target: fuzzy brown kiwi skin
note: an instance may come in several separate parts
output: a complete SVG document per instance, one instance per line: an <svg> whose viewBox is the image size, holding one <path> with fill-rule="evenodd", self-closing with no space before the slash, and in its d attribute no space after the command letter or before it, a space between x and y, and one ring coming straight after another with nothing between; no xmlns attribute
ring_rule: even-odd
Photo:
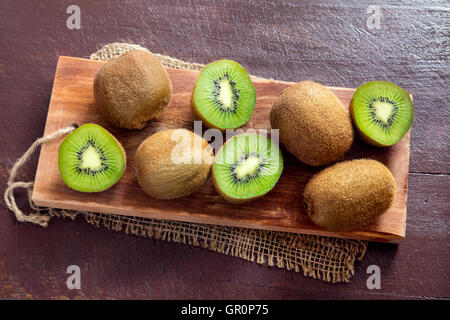
<svg viewBox="0 0 450 320"><path fill-rule="evenodd" d="M159 59L148 52L143 50L133 50L122 55L107 62L97 73L94 80L94 95L97 107L104 116L114 125L118 127L130 129L141 129L151 120L157 118L162 112L165 107L169 104L172 92L172 86L167 72Z"/></svg>
<svg viewBox="0 0 450 320"><path fill-rule="evenodd" d="M388 168L378 161L369 159L360 159L341 162L323 170L312 177L305 188L303 201L308 215L314 223L326 229L334 231L348 231L363 228L372 222L391 207L395 198L396 186L394 178Z"/></svg>
<svg viewBox="0 0 450 320"><path fill-rule="evenodd" d="M292 85L283 91L273 104L270 115L271 126L275 129L279 129L280 141L283 146L299 160L311 166L322 166L343 159L344 154L350 149L354 139L354 132L350 115L336 96L329 89L322 85L311 81L303 81Z"/></svg>
<svg viewBox="0 0 450 320"><path fill-rule="evenodd" d="M158 132L144 140L138 148L136 152L135 161L135 172L138 183L145 193L157 199L167 200L184 197L200 189L208 179L210 175L213 157L211 149L207 155L209 162L204 162L201 164L175 164L170 161L171 153L177 142L171 140L172 135L175 130L170 129ZM202 139L202 153L208 146L208 142L199 136L188 130L184 129L175 129L182 130L193 137Z"/></svg>

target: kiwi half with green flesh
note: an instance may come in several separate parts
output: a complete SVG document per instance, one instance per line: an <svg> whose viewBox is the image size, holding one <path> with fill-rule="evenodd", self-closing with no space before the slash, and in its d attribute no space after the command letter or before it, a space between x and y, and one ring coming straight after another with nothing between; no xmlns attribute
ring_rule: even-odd
<svg viewBox="0 0 450 320"><path fill-rule="evenodd" d="M136 152L135 159L135 172L139 184L146 194L158 199L173 199L182 197L190 194L198 190L209 178L214 157L207 141L200 136L191 131L184 129L170 129L157 132L149 137L141 143Z"/></svg>
<svg viewBox="0 0 450 320"><path fill-rule="evenodd" d="M359 87L356 91L350 104L350 110L355 126L365 141L371 145L383 147L390 146L399 142L411 127L414 116L414 108L409 93L392 83L383 81L371 81Z"/></svg>
<svg viewBox="0 0 450 320"><path fill-rule="evenodd" d="M99 192L107 189L119 181L125 171L126 163L126 155L120 143L106 130L100 126L92 123L80 126L65 138L59 147L58 162L59 169L62 179L66 185L75 190L83 192Z"/></svg>
<svg viewBox="0 0 450 320"><path fill-rule="evenodd" d="M254 110L256 99L256 92L250 77L244 68L238 63L234 61L225 59L213 62L205 66L200 73L195 85L191 100L191 105L194 113L210 128L216 128L221 130L237 128L245 124L250 118Z"/></svg>
<svg viewBox="0 0 450 320"><path fill-rule="evenodd" d="M329 230L340 231L359 229L370 223L377 217L388 210L394 202L396 186L394 178L388 168L378 161L369 159L360 159L356 160L340 162L323 170L312 177L304 189L304 204L308 215L314 223Z"/></svg>
<svg viewBox="0 0 450 320"><path fill-rule="evenodd" d="M97 73L94 80L94 95L97 107L104 116L114 125L118 127L132 129L141 129L151 120L158 117L169 103L171 98L172 88L171 82L167 72L157 57L147 51L141 50L133 50L111 60L101 67Z"/></svg>
<svg viewBox="0 0 450 320"><path fill-rule="evenodd" d="M261 135L255 134L242 134L233 137L227 141L221 149L217 153L213 167L212 173L215 187L218 192L227 200L231 202L242 202L254 199L264 195L273 189L280 177L283 169L283 158L280 149L269 139Z"/></svg>

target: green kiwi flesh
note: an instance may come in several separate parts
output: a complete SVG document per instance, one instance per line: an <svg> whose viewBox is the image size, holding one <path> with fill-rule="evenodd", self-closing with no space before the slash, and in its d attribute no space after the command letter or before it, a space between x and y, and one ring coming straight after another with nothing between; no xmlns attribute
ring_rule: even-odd
<svg viewBox="0 0 450 320"><path fill-rule="evenodd" d="M414 108L409 93L392 83L383 81L372 81L363 85L357 89L350 104L350 110L355 126L366 142L372 145L381 147L390 146L398 143L411 127L414 116Z"/></svg>
<svg viewBox="0 0 450 320"><path fill-rule="evenodd" d="M388 210L394 202L396 186L394 178L388 168L378 161L369 159L360 159L356 160L340 162L323 170L312 177L304 189L304 204L308 215L315 224L333 231L345 231L359 229L374 221L374 219Z"/></svg>
<svg viewBox="0 0 450 320"><path fill-rule="evenodd" d="M214 183L217 191L227 200L231 202L241 202L251 200L264 195L273 189L280 177L284 166L281 152L277 145L273 143L270 139L258 134L242 134L233 137L227 141L217 154L212 171Z"/></svg>
<svg viewBox="0 0 450 320"><path fill-rule="evenodd" d="M83 192L99 192L107 189L119 181L125 171L126 163L126 155L120 143L106 130L100 126L95 124L85 124L76 129L64 139L59 148L58 161L58 166L62 179L66 185L75 190Z"/></svg>
<svg viewBox="0 0 450 320"><path fill-rule="evenodd" d="M250 118L254 110L256 99L256 92L250 77L244 68L238 63L234 61L225 59L212 62L203 68L196 82L193 94L191 100L191 105L194 113L210 128L216 128L221 130L237 128L245 124Z"/></svg>

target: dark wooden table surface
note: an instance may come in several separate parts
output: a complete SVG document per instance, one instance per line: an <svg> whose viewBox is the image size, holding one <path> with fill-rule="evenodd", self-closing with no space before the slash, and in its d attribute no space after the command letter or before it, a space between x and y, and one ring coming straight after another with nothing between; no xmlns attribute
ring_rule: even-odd
<svg viewBox="0 0 450 320"><path fill-rule="evenodd" d="M219 58L232 58L243 64L252 74L289 81L312 80L331 86L357 87L367 81L377 79L393 81L414 95L415 113L412 135L406 241L398 245L371 243L365 259L356 265L356 274L349 284L331 284L305 277L301 274L259 265L186 245L143 239L92 227L82 220L53 219L46 229L34 225L17 223L9 211L0 207L0 298L216 298L273 299L322 298L326 299L381 298L450 298L449 219L450 212L449 141L449 43L450 7L447 1L425 4L421 1L324 1L106 1L39 1L1 0L0 6L0 190L2 195L11 165L43 131L58 55L87 57L106 43L121 41L138 43L156 52L195 62L207 63ZM66 268L71 264L79 265L82 273L81 290L68 290ZM66 27L67 7L75 3L81 8L81 30L70 30ZM374 264L381 268L381 290L367 290L367 267ZM381 11L380 29L367 27L368 6L377 3ZM33 179L37 157L33 156L30 166L19 177ZM26 207L25 194L18 191L19 204Z"/></svg>

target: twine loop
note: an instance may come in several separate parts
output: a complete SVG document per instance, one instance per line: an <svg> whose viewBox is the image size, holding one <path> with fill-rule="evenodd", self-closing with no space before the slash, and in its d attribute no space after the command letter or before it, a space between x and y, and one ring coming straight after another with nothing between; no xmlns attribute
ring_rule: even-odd
<svg viewBox="0 0 450 320"><path fill-rule="evenodd" d="M14 181L20 168L25 164L31 155L40 145L57 139L66 134L71 132L77 128L77 124L73 124L65 128L60 129L36 140L30 147L15 163L11 169L6 189L4 193L4 199L7 207L14 213L17 220L21 222L30 222L46 228L51 217L48 215L44 215L37 213L32 213L26 214L20 209L18 207L15 200L14 190L18 188L25 188L28 192L28 196L31 203L31 194L34 183L35 182Z"/></svg>

